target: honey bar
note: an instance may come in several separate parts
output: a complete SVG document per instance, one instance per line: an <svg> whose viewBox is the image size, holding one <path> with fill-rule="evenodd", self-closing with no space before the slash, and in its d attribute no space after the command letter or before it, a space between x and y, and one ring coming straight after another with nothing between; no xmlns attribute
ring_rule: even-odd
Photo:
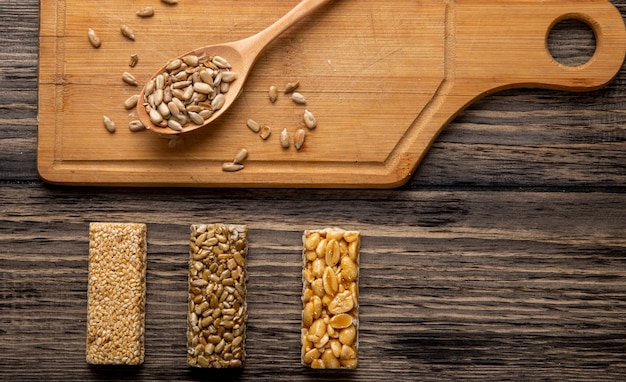
<svg viewBox="0 0 626 382"><path fill-rule="evenodd" d="M246 290L247 269L246 269L248 246L247 239L248 227L241 225L212 224L214 225L192 225L190 239L189 282L188 301L189 305L187 339L187 358L189 366L201 368L234 368L243 367L245 359L245 342L247 315Z"/></svg>
<svg viewBox="0 0 626 382"><path fill-rule="evenodd" d="M358 329L359 325L358 306L358 291L360 236L359 232L342 230L337 228L328 228L323 230L306 230L303 236L303 286L302 299L303 305L301 335L302 348L301 353L302 364L315 368L356 368L358 363Z"/></svg>
<svg viewBox="0 0 626 382"><path fill-rule="evenodd" d="M146 255L147 251L146 228L145 224L119 223L91 223L89 227L89 268L86 360L89 364L102 365L138 365L144 362L144 334L146 287Z"/></svg>

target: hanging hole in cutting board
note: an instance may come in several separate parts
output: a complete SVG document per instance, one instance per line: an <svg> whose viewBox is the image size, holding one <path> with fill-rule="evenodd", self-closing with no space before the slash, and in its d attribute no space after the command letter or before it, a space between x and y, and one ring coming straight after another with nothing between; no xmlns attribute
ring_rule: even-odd
<svg viewBox="0 0 626 382"><path fill-rule="evenodd" d="M563 65L574 67L582 65L588 62L594 55L596 48L596 36L591 26L582 20L574 18L566 18L555 23L549 32L547 40L547 46L550 53L555 60Z"/></svg>

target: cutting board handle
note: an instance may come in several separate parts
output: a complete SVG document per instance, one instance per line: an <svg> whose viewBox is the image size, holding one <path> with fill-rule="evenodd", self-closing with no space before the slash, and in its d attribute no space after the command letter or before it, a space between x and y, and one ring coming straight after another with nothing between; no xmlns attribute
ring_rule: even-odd
<svg viewBox="0 0 626 382"><path fill-rule="evenodd" d="M464 1L456 1L455 12L454 49L456 76L461 82L481 82L491 91L517 87L537 87L575 91L593 90L603 86L613 79L622 66L626 52L626 29L620 12L607 0L570 0ZM571 19L586 23L593 31L596 41L596 51L587 63L576 66L563 65L553 58L547 46L548 34L558 22Z"/></svg>

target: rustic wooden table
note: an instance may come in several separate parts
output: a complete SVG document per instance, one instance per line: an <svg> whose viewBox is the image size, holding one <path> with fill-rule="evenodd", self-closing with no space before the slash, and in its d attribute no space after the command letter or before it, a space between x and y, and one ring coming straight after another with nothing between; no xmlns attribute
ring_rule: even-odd
<svg viewBox="0 0 626 382"><path fill-rule="evenodd" d="M390 190L234 189L168 189L67 187L47 185L39 179L36 168L38 48L38 0L0 1L0 120L3 126L0 148L0 380L98 380L107 378L149 380L385 380L623 380L626 376L626 134L626 69L605 89L578 94L541 90L511 90L488 96L467 109L445 129L406 186ZM187 367L185 358L187 239L190 223L226 221L250 225L248 359L243 371L197 373ZM85 363L88 250L88 223L94 221L147 222L149 251L145 365L135 368L93 368ZM360 365L357 371L321 372L304 369L299 362L300 291L301 285L300 239L303 229L334 225L362 231ZM557 28L550 43L559 60L587 60L595 40L588 31L573 24ZM612 1L626 16L626 0Z"/></svg>

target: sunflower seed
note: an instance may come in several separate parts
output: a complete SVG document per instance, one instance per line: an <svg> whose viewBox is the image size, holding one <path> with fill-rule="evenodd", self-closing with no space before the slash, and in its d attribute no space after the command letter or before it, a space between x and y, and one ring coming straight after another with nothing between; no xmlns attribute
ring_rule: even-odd
<svg viewBox="0 0 626 382"><path fill-rule="evenodd" d="M218 110L224 106L225 102L225 96L222 94L218 94L213 100L211 103L211 109L214 110Z"/></svg>
<svg viewBox="0 0 626 382"><path fill-rule="evenodd" d="M154 9L150 6L146 6L148 7L145 7L136 12L136 15L140 17L152 17L154 14Z"/></svg>
<svg viewBox="0 0 626 382"><path fill-rule="evenodd" d="M212 86L206 83L202 82L197 82L193 84L193 90L199 93L204 94L209 94L213 92L213 90Z"/></svg>
<svg viewBox="0 0 626 382"><path fill-rule="evenodd" d="M237 74L229 70L230 65L225 58L217 56L208 58L204 56L188 55L178 59L174 59L168 62L164 71L149 82L144 91L143 105L148 109L159 109L164 118L161 125L166 126L167 120L174 118L183 128L191 122L201 126L215 111L224 107L226 100L224 93L228 91L228 82L224 82L224 77L231 82L237 80Z"/></svg>
<svg viewBox="0 0 626 382"><path fill-rule="evenodd" d="M305 139L306 135L306 131L303 129L298 129L296 133L294 141L294 145L297 150L300 150L304 144Z"/></svg>
<svg viewBox="0 0 626 382"><path fill-rule="evenodd" d="M193 86L189 86L183 90L182 100L189 101L193 96L194 91Z"/></svg>
<svg viewBox="0 0 626 382"><path fill-rule="evenodd" d="M144 90L144 94L149 95L153 93L155 89L156 85L156 83L154 79L151 79L146 85Z"/></svg>
<svg viewBox="0 0 626 382"><path fill-rule="evenodd" d="M163 89L157 89L154 94L154 104L156 105L160 105L163 101L164 93Z"/></svg>
<svg viewBox="0 0 626 382"><path fill-rule="evenodd" d="M94 48L99 48L101 45L101 41L99 37L97 35L95 31L91 28L89 28L88 31L88 38L91 44Z"/></svg>
<svg viewBox="0 0 626 382"><path fill-rule="evenodd" d="M140 120L134 120L130 122L129 123L129 130L133 132L136 132L141 131L146 129L146 128Z"/></svg>
<svg viewBox="0 0 626 382"><path fill-rule="evenodd" d="M124 72L122 76L123 81L132 86L137 86L138 84L138 83L135 77L131 74L127 72Z"/></svg>
<svg viewBox="0 0 626 382"><path fill-rule="evenodd" d="M248 151L244 148L241 148L236 154L233 161L234 164L240 164L246 159L248 155Z"/></svg>
<svg viewBox="0 0 626 382"><path fill-rule="evenodd" d="M226 71L221 73L220 73L222 77L222 81L225 82L229 83L237 79L238 78L238 74L235 72L230 71Z"/></svg>
<svg viewBox="0 0 626 382"><path fill-rule="evenodd" d="M217 74L213 80L212 83L212 85L216 87L220 85L222 81L222 72L218 73Z"/></svg>
<svg viewBox="0 0 626 382"><path fill-rule="evenodd" d="M267 140L270 137L271 133L271 129L268 125L264 125L260 127L259 137L260 136L263 140Z"/></svg>
<svg viewBox="0 0 626 382"><path fill-rule="evenodd" d="M178 0L162 0L163 3L170 5L174 5L178 3Z"/></svg>
<svg viewBox="0 0 626 382"><path fill-rule="evenodd" d="M110 133L114 133L116 129L115 123L107 116L105 114L103 117L103 122L105 127Z"/></svg>
<svg viewBox="0 0 626 382"><path fill-rule="evenodd" d="M177 69L181 67L182 61L179 59L174 59L167 64L166 69L168 71L172 71Z"/></svg>
<svg viewBox="0 0 626 382"><path fill-rule="evenodd" d="M300 93L296 92L293 92L291 97L293 101L294 102L298 104L306 104L306 100L304 96Z"/></svg>
<svg viewBox="0 0 626 382"><path fill-rule="evenodd" d="M199 72L200 80L201 78L202 82L208 83L212 83L213 81L213 79L214 73L212 69L204 69Z"/></svg>
<svg viewBox="0 0 626 382"><path fill-rule="evenodd" d="M214 111L206 109L204 110L203 110L198 113L202 118L206 120L212 116L213 112Z"/></svg>
<svg viewBox="0 0 626 382"><path fill-rule="evenodd" d="M278 96L278 91L277 87L272 85L273 86L270 86L268 93L270 101L274 104L277 100Z"/></svg>
<svg viewBox="0 0 626 382"><path fill-rule="evenodd" d="M204 123L204 118L199 114L195 112L188 112L190 120L194 123L198 125L200 125Z"/></svg>
<svg viewBox="0 0 626 382"><path fill-rule="evenodd" d="M157 107L157 111L164 117L162 118L168 118L171 116L171 112L167 105L164 103L159 103Z"/></svg>
<svg viewBox="0 0 626 382"><path fill-rule="evenodd" d="M129 39L133 41L135 40L135 36L133 31L128 25L124 24L123 24L120 28L122 35Z"/></svg>
<svg viewBox="0 0 626 382"><path fill-rule="evenodd" d="M182 131L183 129L181 124L177 121L173 119L169 119L167 125L173 130L178 131Z"/></svg>
<svg viewBox="0 0 626 382"><path fill-rule="evenodd" d="M170 111L171 115L176 115L180 114L181 111L180 110L175 102L172 101L167 103L167 106Z"/></svg>
<svg viewBox="0 0 626 382"><path fill-rule="evenodd" d="M317 126L317 122L315 116L309 110L305 110L303 115L303 119L305 124L307 128L312 129L313 129Z"/></svg>
<svg viewBox="0 0 626 382"><path fill-rule="evenodd" d="M230 63L224 58L220 56L214 56L211 61L213 63L219 68L224 69L230 69L231 67Z"/></svg>
<svg viewBox="0 0 626 382"><path fill-rule="evenodd" d="M259 133L260 129L260 125L255 121L252 119L248 119L246 124L249 129L255 133Z"/></svg>
<svg viewBox="0 0 626 382"><path fill-rule="evenodd" d="M290 140L288 131L285 127L281 132L280 137L280 142L281 146L285 149L289 148L290 144Z"/></svg>
<svg viewBox="0 0 626 382"><path fill-rule="evenodd" d="M227 162L222 164L222 170L225 172L236 172L241 170L245 167L242 164L230 162Z"/></svg>
<svg viewBox="0 0 626 382"><path fill-rule="evenodd" d="M284 94L288 94L293 92L298 89L298 88L300 84L299 82L291 83L291 82L287 84L284 91Z"/></svg>
<svg viewBox="0 0 626 382"><path fill-rule="evenodd" d="M183 62L187 64L187 65L191 67L195 67L199 65L198 64L199 60L197 56L193 55L188 55L183 57Z"/></svg>
<svg viewBox="0 0 626 382"><path fill-rule="evenodd" d="M163 117L156 109L152 109L151 111L150 109L149 115L151 122L156 125L160 125L163 121Z"/></svg>
<svg viewBox="0 0 626 382"><path fill-rule="evenodd" d="M138 54L131 54L130 59L129 65L131 68L136 66L138 63L139 59Z"/></svg>
<svg viewBox="0 0 626 382"><path fill-rule="evenodd" d="M172 84L170 86L171 89L180 89L188 87L188 86L193 84L192 81L186 80L182 80L184 81L179 81L175 82Z"/></svg>
<svg viewBox="0 0 626 382"><path fill-rule="evenodd" d="M137 104L139 99L139 95L133 95L126 99L124 103L125 108L129 110L134 108Z"/></svg>

